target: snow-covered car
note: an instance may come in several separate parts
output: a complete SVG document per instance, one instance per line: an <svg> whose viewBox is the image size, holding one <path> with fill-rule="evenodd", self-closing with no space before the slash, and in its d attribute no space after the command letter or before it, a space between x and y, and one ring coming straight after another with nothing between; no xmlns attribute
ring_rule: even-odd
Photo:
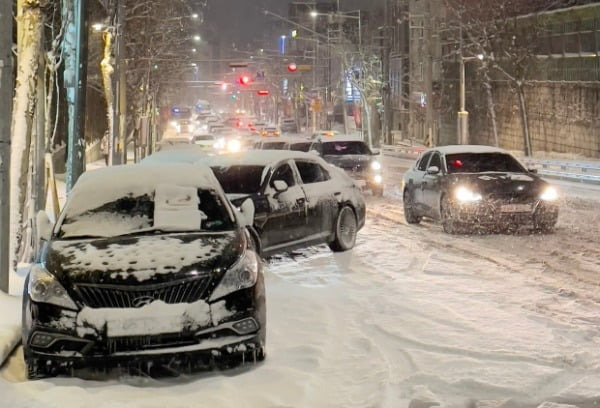
<svg viewBox="0 0 600 408"><path fill-rule="evenodd" d="M192 139L188 137L166 137L159 141L156 145L156 151L161 151L175 149L188 148L192 143Z"/></svg>
<svg viewBox="0 0 600 408"><path fill-rule="evenodd" d="M287 141L278 139L279 140L274 140L268 139L270 140L260 140L256 142L253 146L254 149L259 150L285 150L289 149L289 145Z"/></svg>
<svg viewBox="0 0 600 408"><path fill-rule="evenodd" d="M298 128L297 121L293 118L282 118L280 125L281 131L284 133L298 133Z"/></svg>
<svg viewBox="0 0 600 408"><path fill-rule="evenodd" d="M274 126L265 126L260 132L260 136L265 137L278 137L282 134L281 133L280 129Z"/></svg>
<svg viewBox="0 0 600 408"><path fill-rule="evenodd" d="M133 367L134 371L168 366L170 370L181 370L228 367L243 362L254 362L265 358L265 294L261 259L252 248L252 241L245 227L254 220L251 206L242 206L248 213L233 208L210 169L199 165L170 163L110 167L85 173L76 183L58 220L53 229L44 213L38 214L38 227L46 242L37 262L31 269L25 283L23 302L23 344L27 376L33 378L69 373L81 368Z"/></svg>
<svg viewBox="0 0 600 408"><path fill-rule="evenodd" d="M419 223L424 216L441 221L444 231L453 233L471 230L475 227L484 227L496 229L511 229L530 223L537 232L551 232L557 221L559 211L557 201L559 197L557 189L538 176L535 171L527 169L514 157L504 150L494 147L461 145L463 146L447 146L426 150L404 177L403 183L404 215L409 224Z"/></svg>
<svg viewBox="0 0 600 408"><path fill-rule="evenodd" d="M311 151L316 151L325 161L341 168L345 171L362 186L372 191L374 195L383 196L383 185L382 168L380 152L371 150L367 144L363 140L345 137L331 138L317 138L310 148Z"/></svg>
<svg viewBox="0 0 600 408"><path fill-rule="evenodd" d="M248 198L252 199L255 209L254 227L252 231L256 246L264 256L318 244L325 243L335 252L353 249L358 231L364 226L366 209L363 194L351 178L338 168L330 165L316 155L286 150L280 151L254 150L235 154L228 154L202 158L202 163L211 167L224 190L234 205L239 206Z"/></svg>
<svg viewBox="0 0 600 408"><path fill-rule="evenodd" d="M311 139L336 138L343 136L338 131L330 130L320 130L315 132L311 135Z"/></svg>
<svg viewBox="0 0 600 408"><path fill-rule="evenodd" d="M216 145L218 140L214 134L197 134L193 136L192 141L193 144L207 150L211 150L217 147Z"/></svg>

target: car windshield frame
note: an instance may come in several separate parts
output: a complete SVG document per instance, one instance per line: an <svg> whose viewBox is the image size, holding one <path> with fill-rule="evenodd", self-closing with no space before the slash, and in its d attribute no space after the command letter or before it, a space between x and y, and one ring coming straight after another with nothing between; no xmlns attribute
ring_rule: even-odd
<svg viewBox="0 0 600 408"><path fill-rule="evenodd" d="M444 160L447 174L461 174L465 173L469 174L488 173L527 173L527 171L517 159L508 153L498 152L466 152L462 153L444 154ZM493 163L499 164L501 159L505 160L503 167L493 166ZM477 162L467 160L469 157L473 158L477 158Z"/></svg>

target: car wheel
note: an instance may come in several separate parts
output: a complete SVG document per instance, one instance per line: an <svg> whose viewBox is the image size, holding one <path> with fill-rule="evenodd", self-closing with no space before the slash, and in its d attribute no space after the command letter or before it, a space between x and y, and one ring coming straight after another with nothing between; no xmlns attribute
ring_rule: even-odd
<svg viewBox="0 0 600 408"><path fill-rule="evenodd" d="M338 215L335 226L335 240L329 245L331 250L335 252L342 252L353 248L355 244L358 229L356 216L352 208L348 206L343 206Z"/></svg>
<svg viewBox="0 0 600 408"><path fill-rule="evenodd" d="M441 221L444 232L451 234L458 234L461 230L461 224L457 221L454 212L453 214L452 204L448 198L444 197L441 203Z"/></svg>
<svg viewBox="0 0 600 408"><path fill-rule="evenodd" d="M403 199L404 213L405 219L408 224L419 224L423 217L417 215L415 209L413 201L408 191L404 190Z"/></svg>

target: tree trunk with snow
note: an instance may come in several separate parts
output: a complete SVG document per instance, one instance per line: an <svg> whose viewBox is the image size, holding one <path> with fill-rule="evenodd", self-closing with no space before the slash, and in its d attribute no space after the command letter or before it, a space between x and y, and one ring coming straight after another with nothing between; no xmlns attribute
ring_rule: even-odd
<svg viewBox="0 0 600 408"><path fill-rule="evenodd" d="M112 145L114 140L113 136L114 124L114 105L113 107L114 96L112 82L112 77L114 72L114 68L111 64L112 52L112 33L106 31L103 36L103 43L104 47L103 52L103 58L100 64L101 68L103 87L107 111L108 135L106 143L109 154L108 161L109 159L109 164L112 164L112 153L114 149Z"/></svg>
<svg viewBox="0 0 600 408"><path fill-rule="evenodd" d="M36 103L37 75L41 46L41 39L44 21L41 2L37 0L18 0L17 7L18 49L17 75L13 111L11 150L11 163L10 184L11 188L10 207L10 267L15 270L19 260L18 256L22 243L24 216L26 203L32 128Z"/></svg>
<svg viewBox="0 0 600 408"><path fill-rule="evenodd" d="M518 82L516 86L519 103L524 141L524 152L525 156L531 156L532 152L531 140L529 131L528 118L525 96L524 85L522 82Z"/></svg>
<svg viewBox="0 0 600 408"><path fill-rule="evenodd" d="M486 92L486 96L488 108L488 113L489 113L492 126L492 130L494 139L494 145L499 148L499 139L497 125L497 121L494 102L493 98L491 80L489 74L489 72L486 68L484 71L484 87Z"/></svg>

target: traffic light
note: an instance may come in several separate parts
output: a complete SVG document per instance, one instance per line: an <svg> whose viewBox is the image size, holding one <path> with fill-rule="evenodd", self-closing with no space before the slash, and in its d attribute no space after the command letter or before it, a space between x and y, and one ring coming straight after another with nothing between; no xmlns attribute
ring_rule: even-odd
<svg viewBox="0 0 600 408"><path fill-rule="evenodd" d="M294 63L289 63L287 67L288 71L294 73L292 72L296 72L298 68L296 64Z"/></svg>
<svg viewBox="0 0 600 408"><path fill-rule="evenodd" d="M269 91L267 90L258 90L257 93L259 96L267 96L269 95Z"/></svg>
<svg viewBox="0 0 600 408"><path fill-rule="evenodd" d="M239 76L238 82L242 85L248 85L251 81L250 77L248 75L244 75L240 77Z"/></svg>

